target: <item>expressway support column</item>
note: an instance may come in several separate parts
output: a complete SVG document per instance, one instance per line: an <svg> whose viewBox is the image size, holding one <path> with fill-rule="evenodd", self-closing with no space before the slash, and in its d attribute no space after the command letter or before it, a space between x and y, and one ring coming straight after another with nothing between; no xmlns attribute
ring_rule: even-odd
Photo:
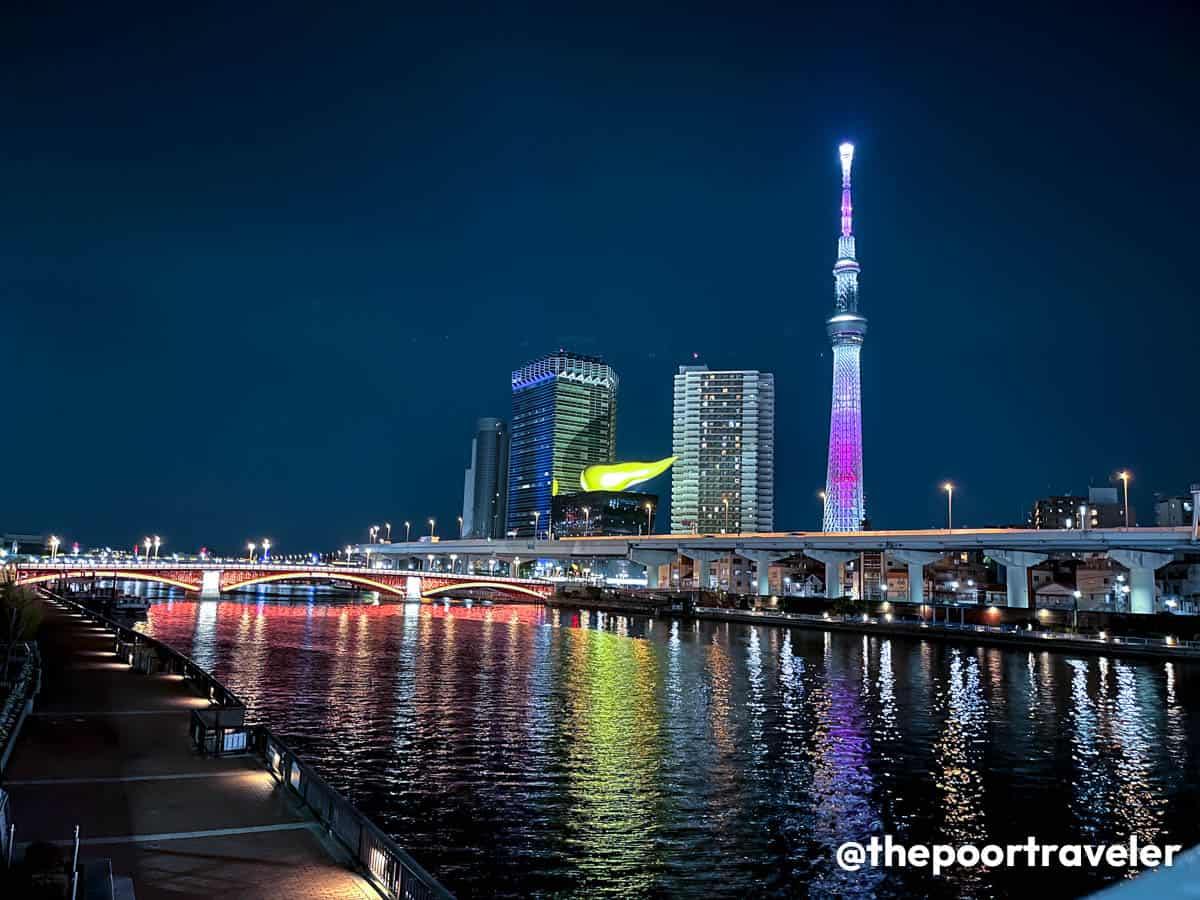
<svg viewBox="0 0 1200 900"><path fill-rule="evenodd" d="M820 550L805 550L804 555L823 563L825 567L825 598L831 599L843 596L842 576L845 563L857 558L860 554L850 551Z"/></svg>
<svg viewBox="0 0 1200 900"><path fill-rule="evenodd" d="M1048 559L1044 554L1015 550L985 550L985 555L1004 565L1006 570L1007 607L1029 609L1029 569Z"/></svg>
<svg viewBox="0 0 1200 900"><path fill-rule="evenodd" d="M1130 592L1130 612L1137 614L1151 614L1155 612L1155 571L1174 560L1173 554L1131 550L1109 550L1107 556L1129 570Z"/></svg>
<svg viewBox="0 0 1200 900"><path fill-rule="evenodd" d="M668 565L676 560L677 554L673 551L632 548L629 552L629 559L636 564L644 566L647 580L647 588L656 589L660 587L660 570L662 565Z"/></svg>
<svg viewBox="0 0 1200 900"><path fill-rule="evenodd" d="M771 592L769 582L769 566L786 558L789 554L774 553L766 551L739 549L738 555L754 561L756 567L757 589L758 596L769 596Z"/></svg>
<svg viewBox="0 0 1200 900"><path fill-rule="evenodd" d="M220 592L220 582L222 571L217 569L206 569L202 571L202 578L201 597L206 598L214 598L219 596Z"/></svg>
<svg viewBox="0 0 1200 900"><path fill-rule="evenodd" d="M693 580L697 583L697 588L706 590L709 586L710 568L712 563L724 554L713 551L695 550L681 547L678 551L679 555L692 560L694 564Z"/></svg>
<svg viewBox="0 0 1200 900"><path fill-rule="evenodd" d="M892 558L907 564L909 602L923 605L926 601L924 594L924 567L945 558L946 554L937 552L899 549L892 549L887 552Z"/></svg>

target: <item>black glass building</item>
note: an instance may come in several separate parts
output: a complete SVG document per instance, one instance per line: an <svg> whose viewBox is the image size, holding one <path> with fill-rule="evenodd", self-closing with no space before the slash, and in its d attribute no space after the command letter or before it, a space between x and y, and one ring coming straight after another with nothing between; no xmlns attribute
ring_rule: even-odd
<svg viewBox="0 0 1200 900"><path fill-rule="evenodd" d="M554 533L560 539L588 536L634 536L652 533L657 506L657 495L624 491L592 491L557 496L552 499L552 514Z"/></svg>

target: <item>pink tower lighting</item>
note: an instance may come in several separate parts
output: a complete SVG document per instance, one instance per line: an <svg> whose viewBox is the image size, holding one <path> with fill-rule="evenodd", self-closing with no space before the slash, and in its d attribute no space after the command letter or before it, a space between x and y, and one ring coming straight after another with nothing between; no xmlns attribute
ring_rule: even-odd
<svg viewBox="0 0 1200 900"><path fill-rule="evenodd" d="M857 259L852 219L851 174L854 146L844 142L839 148L842 173L841 234L838 241L838 257L833 270L835 285L835 309L826 324L833 351L833 375L828 462L823 527L826 532L860 531L866 515L863 484L860 355L868 321L858 311L858 276L860 269Z"/></svg>

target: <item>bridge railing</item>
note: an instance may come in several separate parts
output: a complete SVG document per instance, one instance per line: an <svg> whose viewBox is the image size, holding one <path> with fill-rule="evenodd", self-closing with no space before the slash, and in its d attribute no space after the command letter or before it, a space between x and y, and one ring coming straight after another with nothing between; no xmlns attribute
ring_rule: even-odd
<svg viewBox="0 0 1200 900"><path fill-rule="evenodd" d="M272 774L307 806L333 837L347 849L387 897L408 900L441 900L452 896L422 867L348 800L332 788L282 741L265 728L254 727L254 749L261 754Z"/></svg>

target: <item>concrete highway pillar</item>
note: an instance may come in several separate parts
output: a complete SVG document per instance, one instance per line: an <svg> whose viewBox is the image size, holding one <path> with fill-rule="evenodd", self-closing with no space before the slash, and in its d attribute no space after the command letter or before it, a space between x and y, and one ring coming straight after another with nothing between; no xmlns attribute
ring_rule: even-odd
<svg viewBox="0 0 1200 900"><path fill-rule="evenodd" d="M202 570L202 578L201 597L218 597L220 593L220 581L222 573L221 570L209 569Z"/></svg>
<svg viewBox="0 0 1200 900"><path fill-rule="evenodd" d="M756 563L757 592L759 596L769 596L771 592L769 582L769 566L786 558L789 554L741 549L737 554Z"/></svg>
<svg viewBox="0 0 1200 900"><path fill-rule="evenodd" d="M1155 571L1174 560L1173 554L1131 550L1109 550L1107 556L1129 570L1130 594L1130 612L1137 614L1151 614L1155 612Z"/></svg>
<svg viewBox="0 0 1200 900"><path fill-rule="evenodd" d="M648 550L632 548L629 553L629 560L645 567L648 588L655 589L660 587L659 575L661 566L670 564L676 560L677 555L674 551L660 550Z"/></svg>
<svg viewBox="0 0 1200 900"><path fill-rule="evenodd" d="M710 570L711 564L721 556L725 554L714 551L696 550L681 547L678 552L680 556L693 560L694 566L694 580L700 590L709 588Z"/></svg>
<svg viewBox="0 0 1200 900"><path fill-rule="evenodd" d="M1007 607L1029 609L1029 568L1047 560L1047 555L1028 551L1008 550L985 550L985 555L1004 565L1006 570Z"/></svg>
<svg viewBox="0 0 1200 900"><path fill-rule="evenodd" d="M920 604L927 602L924 593L924 567L944 558L948 554L939 552L909 550L901 549L893 549L888 551L890 557L907 565L909 602Z"/></svg>
<svg viewBox="0 0 1200 900"><path fill-rule="evenodd" d="M842 568L846 562L858 558L859 553L850 551L820 550L809 550L805 549L804 555L823 563L825 567L825 598L834 598L842 596L844 592L842 584Z"/></svg>

